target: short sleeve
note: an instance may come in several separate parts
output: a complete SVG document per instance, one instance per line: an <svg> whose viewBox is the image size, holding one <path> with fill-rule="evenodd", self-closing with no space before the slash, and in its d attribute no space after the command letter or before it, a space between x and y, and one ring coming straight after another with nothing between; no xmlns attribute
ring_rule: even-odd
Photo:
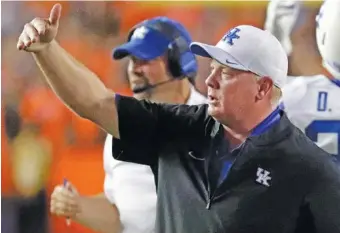
<svg viewBox="0 0 340 233"><path fill-rule="evenodd" d="M190 140L200 140L205 137L206 131L206 125L209 118L206 109L206 105L197 105L193 106L185 105L180 105L158 104L147 101L139 101L134 98L116 95L116 106L117 106L120 140L113 139L113 155L116 159L144 164L153 164L157 159L159 149L165 144L174 141L180 141L184 142Z"/></svg>
<svg viewBox="0 0 340 233"><path fill-rule="evenodd" d="M290 115L292 111L300 110L301 99L302 100L303 99L307 92L307 83L303 80L307 78L305 76L304 78L298 77L289 77L287 81L287 84L283 87L282 92L282 97L280 102L284 105L284 109L288 112L288 115Z"/></svg>
<svg viewBox="0 0 340 233"><path fill-rule="evenodd" d="M104 145L103 156L103 160L105 173L104 186L104 192L107 199L113 204L115 203L114 194L114 189L113 185L114 183L113 168L113 164L112 149L111 151L112 145L112 137L111 135L107 135Z"/></svg>

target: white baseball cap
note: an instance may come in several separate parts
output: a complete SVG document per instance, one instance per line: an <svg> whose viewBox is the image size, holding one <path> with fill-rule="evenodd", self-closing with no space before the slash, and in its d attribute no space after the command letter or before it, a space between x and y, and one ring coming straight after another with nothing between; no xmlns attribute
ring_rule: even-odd
<svg viewBox="0 0 340 233"><path fill-rule="evenodd" d="M197 42L191 43L190 48L193 53L200 56L211 58L224 65L240 70L249 71L261 77L269 77L277 87L282 88L286 82L288 67L288 58L283 48L278 40L271 33L249 25L240 25L228 31L219 42L215 46Z"/></svg>

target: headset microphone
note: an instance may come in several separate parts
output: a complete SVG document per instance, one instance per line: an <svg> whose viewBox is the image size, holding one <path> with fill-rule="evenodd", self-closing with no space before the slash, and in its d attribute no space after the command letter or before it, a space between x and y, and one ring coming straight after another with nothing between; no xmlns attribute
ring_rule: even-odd
<svg viewBox="0 0 340 233"><path fill-rule="evenodd" d="M138 87L132 90L134 94L138 94L142 92L147 91L159 86L164 84L169 83L175 80L176 79L172 79L165 81L152 85L151 84L147 84L147 85L142 87Z"/></svg>

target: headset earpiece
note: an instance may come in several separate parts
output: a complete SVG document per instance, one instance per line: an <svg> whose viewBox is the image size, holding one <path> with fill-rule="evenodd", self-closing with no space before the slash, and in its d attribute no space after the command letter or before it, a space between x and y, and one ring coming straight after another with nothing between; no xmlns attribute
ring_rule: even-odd
<svg viewBox="0 0 340 233"><path fill-rule="evenodd" d="M174 78L184 78L180 63L180 55L179 50L176 43L172 43L169 47L167 52L168 64L168 68Z"/></svg>
<svg viewBox="0 0 340 233"><path fill-rule="evenodd" d="M170 43L168 47L167 54L167 62L168 70L174 79L181 79L187 77L191 80L195 78L196 74L196 71L189 74L184 72L182 68L182 63L181 58L183 54L191 51L188 44L179 31L171 25L165 22L160 21L156 21L151 23L152 20L147 20L143 22L134 26L129 32L127 40L130 41L133 34L136 29L144 25L147 27L157 31L163 34L169 39ZM195 66L196 66L196 60L194 62ZM193 54L193 60L195 57Z"/></svg>

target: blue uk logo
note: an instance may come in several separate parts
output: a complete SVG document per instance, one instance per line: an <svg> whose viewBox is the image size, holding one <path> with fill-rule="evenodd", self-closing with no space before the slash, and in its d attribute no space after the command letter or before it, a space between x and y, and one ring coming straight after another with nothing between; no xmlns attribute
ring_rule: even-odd
<svg viewBox="0 0 340 233"><path fill-rule="evenodd" d="M234 28L230 30L229 31L222 39L222 40L227 42L228 44L233 45L234 45L234 41L232 40L239 39L240 37L237 33L241 30L238 28Z"/></svg>

